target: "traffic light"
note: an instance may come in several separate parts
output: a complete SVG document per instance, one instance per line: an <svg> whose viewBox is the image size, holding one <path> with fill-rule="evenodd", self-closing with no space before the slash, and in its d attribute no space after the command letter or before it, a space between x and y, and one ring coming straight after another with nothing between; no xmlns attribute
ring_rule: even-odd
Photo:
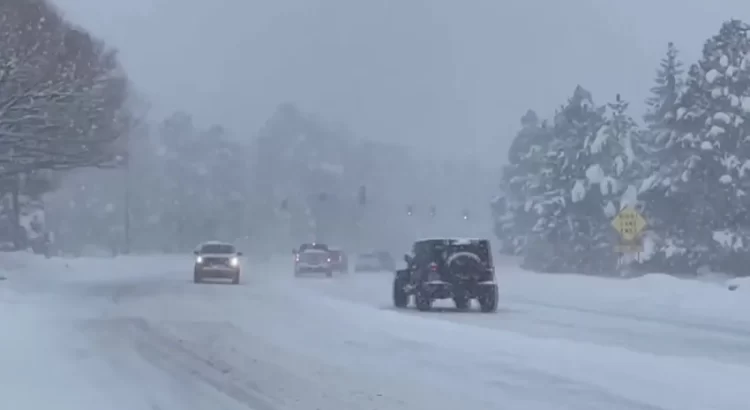
<svg viewBox="0 0 750 410"><path fill-rule="evenodd" d="M411 205L407 205L407 215L412 216L413 214L413 206Z"/></svg>
<svg viewBox="0 0 750 410"><path fill-rule="evenodd" d="M366 188L363 184L359 189L358 196L358 201L360 205L364 205L367 203L366 192Z"/></svg>

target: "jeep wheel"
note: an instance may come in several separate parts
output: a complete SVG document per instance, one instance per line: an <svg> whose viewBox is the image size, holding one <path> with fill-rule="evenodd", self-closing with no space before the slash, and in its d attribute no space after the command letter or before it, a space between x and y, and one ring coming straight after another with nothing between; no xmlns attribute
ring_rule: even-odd
<svg viewBox="0 0 750 410"><path fill-rule="evenodd" d="M395 307L400 308L407 308L409 300L409 296L404 289L404 282L398 279L395 279L393 283L393 302Z"/></svg>
<svg viewBox="0 0 750 410"><path fill-rule="evenodd" d="M240 273L236 273L232 280L232 284L236 285L240 283Z"/></svg>
<svg viewBox="0 0 750 410"><path fill-rule="evenodd" d="M194 272L194 283L201 283L202 279L200 275L196 272Z"/></svg>
<svg viewBox="0 0 750 410"><path fill-rule="evenodd" d="M421 290L416 292L415 297L415 303L418 310L423 311L429 311L432 307L432 299L429 294Z"/></svg>
<svg viewBox="0 0 750 410"><path fill-rule="evenodd" d="M332 270L329 270L325 271L326 278L327 277L331 277L333 276L333 272Z"/></svg>
<svg viewBox="0 0 750 410"><path fill-rule="evenodd" d="M492 313L497 311L498 305L498 289L496 285L494 286L488 287L478 299L480 306L482 312L488 313Z"/></svg>

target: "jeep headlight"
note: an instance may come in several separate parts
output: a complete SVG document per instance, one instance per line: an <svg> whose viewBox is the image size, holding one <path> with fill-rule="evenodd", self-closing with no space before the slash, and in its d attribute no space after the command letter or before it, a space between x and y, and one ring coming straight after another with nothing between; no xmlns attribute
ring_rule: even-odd
<svg viewBox="0 0 750 410"><path fill-rule="evenodd" d="M203 257L201 256L197 256L196 261L197 264L202 264L203 262Z"/></svg>
<svg viewBox="0 0 750 410"><path fill-rule="evenodd" d="M238 257L232 257L230 260L230 266L235 267L239 266L239 261Z"/></svg>

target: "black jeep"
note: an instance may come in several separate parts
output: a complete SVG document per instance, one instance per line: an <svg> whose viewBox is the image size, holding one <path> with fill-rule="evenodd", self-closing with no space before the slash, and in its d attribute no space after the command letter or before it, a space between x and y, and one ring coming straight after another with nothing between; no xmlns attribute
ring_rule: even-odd
<svg viewBox="0 0 750 410"><path fill-rule="evenodd" d="M410 296L414 294L414 301L417 308L422 311L431 310L433 300L453 298L457 309L469 309L472 298L477 300L482 312L496 312L498 304L498 289L495 279L495 275L489 239L422 239L414 243L411 255L404 256L408 268L396 271L393 288L393 300L396 307L403 308L408 306Z"/></svg>

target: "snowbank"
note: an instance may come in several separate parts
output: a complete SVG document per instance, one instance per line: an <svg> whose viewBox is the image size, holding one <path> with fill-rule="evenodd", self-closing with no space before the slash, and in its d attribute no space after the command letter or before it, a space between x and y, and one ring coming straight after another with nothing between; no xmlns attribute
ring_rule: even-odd
<svg viewBox="0 0 750 410"><path fill-rule="evenodd" d="M725 281L718 278L714 280L701 280L681 279L665 274L650 274L630 279L601 278L570 274L562 275L531 273L518 268L499 272L504 291L512 294L514 298L535 303L542 303L557 307L586 310L591 306L600 307L610 313L652 317L656 315L666 320L708 324L718 321L746 326L750 326L750 317L746 314L750 309L750 279L736 279ZM729 284L740 285L735 292L728 291Z"/></svg>
<svg viewBox="0 0 750 410"><path fill-rule="evenodd" d="M76 272L70 280L89 280L97 278L110 278L114 276L148 276L158 272L166 272L178 269L189 271L192 267L194 256L190 254L178 255L128 255L113 257L86 257L76 258L58 257L48 258L28 252L2 252L0 256L0 276L7 279L0 284L12 281L23 281L27 279L52 279L66 280L66 272Z"/></svg>
<svg viewBox="0 0 750 410"><path fill-rule="evenodd" d="M745 293L750 299L750 277L746 277L744 278L737 278L731 279L726 282L727 289L733 291L737 291L741 293Z"/></svg>

